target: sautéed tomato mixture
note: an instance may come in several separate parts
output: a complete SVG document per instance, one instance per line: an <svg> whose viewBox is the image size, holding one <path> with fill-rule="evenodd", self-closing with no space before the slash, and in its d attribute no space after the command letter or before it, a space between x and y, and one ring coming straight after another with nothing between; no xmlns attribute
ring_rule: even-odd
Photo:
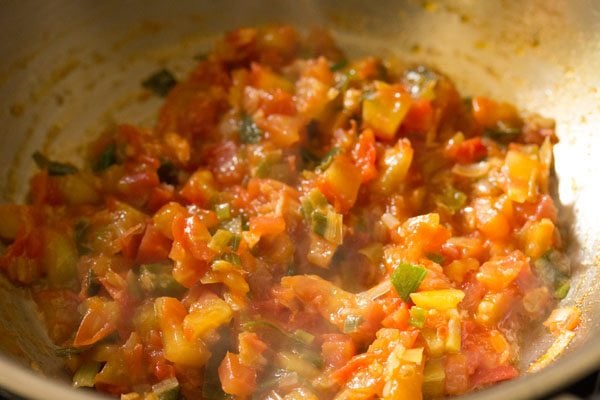
<svg viewBox="0 0 600 400"><path fill-rule="evenodd" d="M238 29L226 34L180 83L165 69L143 81L144 90L167 96L152 129L122 124L91 143L84 167L51 160L40 152L33 155L40 170L31 179L28 205L0 205L0 236L7 247L0 258L0 268L14 284L30 287L52 339L78 387L88 387L129 400L154 399L429 399L465 393L518 376L519 339L530 324L540 324L569 290L569 262L562 253L556 208L549 192L553 145L556 141L553 121L535 114L521 115L512 105L483 97L463 98L448 78L432 68L372 57L348 60L324 31L316 30L303 37L288 25ZM562 308L545 322L555 333L576 328L578 311Z"/></svg>

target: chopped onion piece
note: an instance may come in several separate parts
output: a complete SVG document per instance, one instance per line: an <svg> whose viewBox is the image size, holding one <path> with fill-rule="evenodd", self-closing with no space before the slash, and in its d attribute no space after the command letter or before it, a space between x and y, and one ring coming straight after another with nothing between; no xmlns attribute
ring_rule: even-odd
<svg viewBox="0 0 600 400"><path fill-rule="evenodd" d="M472 178L478 178L484 176L489 172L490 166L487 161L480 161L480 162L469 164L462 164L458 163L453 166L452 171L455 174L463 177Z"/></svg>

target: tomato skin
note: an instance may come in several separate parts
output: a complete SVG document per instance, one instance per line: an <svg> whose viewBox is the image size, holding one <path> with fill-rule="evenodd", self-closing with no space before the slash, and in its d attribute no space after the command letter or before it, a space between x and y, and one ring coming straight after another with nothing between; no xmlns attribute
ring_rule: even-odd
<svg viewBox="0 0 600 400"><path fill-rule="evenodd" d="M445 390L447 394L454 395L459 395L465 393L469 388L469 377L467 363L467 359L463 354L460 353L456 354L450 354L446 356L445 369L446 374L445 385Z"/></svg>
<svg viewBox="0 0 600 400"><path fill-rule="evenodd" d="M328 334L323 336L323 342L321 346L321 351L327 368L332 369L338 369L346 365L353 356L355 356L357 350L355 344L349 336L340 334Z"/></svg>
<svg viewBox="0 0 600 400"><path fill-rule="evenodd" d="M487 148L483 143L481 137L475 137L464 141L454 148L450 153L451 157L461 164L468 164L476 162L481 160L487 156Z"/></svg>
<svg viewBox="0 0 600 400"><path fill-rule="evenodd" d="M141 264L148 263L153 263L163 261L167 259L172 245L172 241L161 233L152 222L147 225L140 242L135 261Z"/></svg>
<svg viewBox="0 0 600 400"><path fill-rule="evenodd" d="M373 131L370 129L365 129L360 135L357 143L354 148L352 153L355 165L360 169L362 183L368 182L374 179L377 175L376 161L377 153L375 145L375 139Z"/></svg>
<svg viewBox="0 0 600 400"><path fill-rule="evenodd" d="M472 378L471 382L472 388L478 388L505 380L513 379L519 375L518 371L515 367L508 365L502 365L494 368L485 370L481 370L475 373Z"/></svg>
<svg viewBox="0 0 600 400"><path fill-rule="evenodd" d="M97 342L106 337L116 330L119 318L119 309L116 303L102 299L98 297L91 297L86 300L87 310L77 331L73 344L76 347L88 346Z"/></svg>
<svg viewBox="0 0 600 400"><path fill-rule="evenodd" d="M218 369L218 372L222 387L224 392L230 394L237 396L248 396L252 394L256 387L256 371L253 367L246 366L240 363L239 356L228 352L222 361Z"/></svg>
<svg viewBox="0 0 600 400"><path fill-rule="evenodd" d="M432 106L431 100L425 99L413 99L412 103L402 123L401 128L403 132L410 133L426 133L433 126L434 118L434 110Z"/></svg>

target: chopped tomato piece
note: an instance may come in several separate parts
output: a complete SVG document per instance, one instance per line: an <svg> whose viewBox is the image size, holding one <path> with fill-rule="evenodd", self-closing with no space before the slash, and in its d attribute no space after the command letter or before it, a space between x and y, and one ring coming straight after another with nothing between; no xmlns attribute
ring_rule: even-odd
<svg viewBox="0 0 600 400"><path fill-rule="evenodd" d="M248 396L253 393L256 387L256 370L249 366L244 365L240 363L239 356L228 352L220 365L218 370L221 383L224 392L232 395L241 396Z"/></svg>

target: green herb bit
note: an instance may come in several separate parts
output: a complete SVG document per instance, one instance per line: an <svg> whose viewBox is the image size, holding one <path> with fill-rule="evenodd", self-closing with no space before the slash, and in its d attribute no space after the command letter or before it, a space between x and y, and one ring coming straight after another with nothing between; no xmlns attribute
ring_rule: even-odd
<svg viewBox="0 0 600 400"><path fill-rule="evenodd" d="M361 316L353 315L348 315L345 320L344 323L343 329L343 333L352 333L357 331L360 326L363 322L363 318Z"/></svg>
<svg viewBox="0 0 600 400"><path fill-rule="evenodd" d="M118 160L117 157L117 147L115 142L113 141L104 149L95 162L92 167L94 172L100 172L105 170L111 166L117 164Z"/></svg>
<svg viewBox="0 0 600 400"><path fill-rule="evenodd" d="M223 203L221 204L216 204L214 207L217 217L221 222L231 219L231 208L229 204L227 203Z"/></svg>
<svg viewBox="0 0 600 400"><path fill-rule="evenodd" d="M323 237L324 237L327 230L328 220L327 216L318 210L313 210L311 217L311 227L314 232Z"/></svg>
<svg viewBox="0 0 600 400"><path fill-rule="evenodd" d="M230 231L222 229L218 229L212 237L207 246L211 249L218 253L222 252L226 247L228 247L233 235Z"/></svg>
<svg viewBox="0 0 600 400"><path fill-rule="evenodd" d="M229 245L233 251L237 251L241 243L241 235L237 234L233 234L229 242Z"/></svg>
<svg viewBox="0 0 600 400"><path fill-rule="evenodd" d="M431 252L426 254L426 257L430 260L438 264L443 264L445 260L443 256L439 254Z"/></svg>
<svg viewBox="0 0 600 400"><path fill-rule="evenodd" d="M174 76L171 72L165 69L161 69L146 79L142 82L142 86L160 96L165 97L177 83L177 81Z"/></svg>
<svg viewBox="0 0 600 400"><path fill-rule="evenodd" d="M259 143L263 136L263 132L257 126L250 115L245 115L242 117L242 121L239 133L239 137L242 143L251 144Z"/></svg>
<svg viewBox="0 0 600 400"><path fill-rule="evenodd" d="M463 207L464 207L467 201L467 195L461 191L458 190L452 186L447 186L444 190L442 197L442 201L443 205L449 209L452 213L456 213Z"/></svg>
<svg viewBox="0 0 600 400"><path fill-rule="evenodd" d="M561 300L565 298L569 292L571 287L570 283L571 282L567 280L562 282L561 282L557 288L556 289L554 293L555 298Z"/></svg>
<svg viewBox="0 0 600 400"><path fill-rule="evenodd" d="M168 161L163 161L157 170L157 174L161 182L169 184L174 185L178 184L178 169L171 161L167 160Z"/></svg>
<svg viewBox="0 0 600 400"><path fill-rule="evenodd" d="M500 143L507 144L513 141L521 134L521 130L519 127L511 126L499 120L495 127L486 129L483 135L494 140Z"/></svg>
<svg viewBox="0 0 600 400"><path fill-rule="evenodd" d="M174 377L172 378L166 379L152 386L153 392L159 400L178 400L179 396L180 389L178 380Z"/></svg>
<svg viewBox="0 0 600 400"><path fill-rule="evenodd" d="M292 340L300 345L305 346L306 344L304 340L299 338L295 334L291 334L286 331L276 324L268 321L262 320L252 320L254 321L249 321L243 324L242 326L244 330L248 330L254 332L260 329L264 329L265 328L273 330L278 333Z"/></svg>
<svg viewBox="0 0 600 400"><path fill-rule="evenodd" d="M78 170L74 165L66 163L62 163L50 160L45 156L41 153L37 151L33 153L32 157L39 169L47 169L49 175L54 176L62 176L76 173Z"/></svg>
<svg viewBox="0 0 600 400"><path fill-rule="evenodd" d="M417 290L419 286L427 274L427 270L420 266L402 262L397 266L391 275L391 280L392 284L399 295L404 301L408 302L410 298L409 295Z"/></svg>
<svg viewBox="0 0 600 400"><path fill-rule="evenodd" d="M223 254L220 259L224 261L226 261L236 266L240 266L242 265L241 258L235 253L230 252Z"/></svg>
<svg viewBox="0 0 600 400"><path fill-rule="evenodd" d="M333 147L326 153L318 167L318 169L322 171L326 170L333 161L334 157L338 154L340 153L340 151L339 147Z"/></svg>
<svg viewBox="0 0 600 400"><path fill-rule="evenodd" d="M409 324L417 328L423 328L423 327L425 323L427 312L425 309L415 306L414 306L410 309L410 313Z"/></svg>
<svg viewBox="0 0 600 400"><path fill-rule="evenodd" d="M60 348L56 348L54 352L57 357L67 357L75 355L82 353L83 349L70 347L58 347Z"/></svg>
<svg viewBox="0 0 600 400"><path fill-rule="evenodd" d="M330 71L335 72L343 69L348 65L348 61L347 59L343 59L335 63L330 66Z"/></svg>
<svg viewBox="0 0 600 400"><path fill-rule="evenodd" d="M74 387L94 387L95 382L95 378L99 371L101 366L98 362L89 361L83 363L75 373L72 380Z"/></svg>

